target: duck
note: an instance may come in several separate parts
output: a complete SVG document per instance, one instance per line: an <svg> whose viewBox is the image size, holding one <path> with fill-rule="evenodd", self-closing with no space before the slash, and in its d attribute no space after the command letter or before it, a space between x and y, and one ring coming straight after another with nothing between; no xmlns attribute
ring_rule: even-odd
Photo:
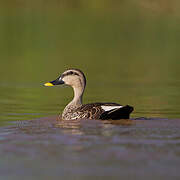
<svg viewBox="0 0 180 180"><path fill-rule="evenodd" d="M87 104L83 104L82 101L86 85L86 78L84 74L81 70L73 68L71 68L62 73L58 78L52 81L45 83L44 86L52 87L50 86L62 85L64 84L72 87L74 92L74 97L72 100L64 109L61 116L62 120L70 120L85 119L106 120L112 120L129 119L130 115L134 108L132 106L128 105L123 106L117 103L105 102L99 103L101 102Z"/></svg>

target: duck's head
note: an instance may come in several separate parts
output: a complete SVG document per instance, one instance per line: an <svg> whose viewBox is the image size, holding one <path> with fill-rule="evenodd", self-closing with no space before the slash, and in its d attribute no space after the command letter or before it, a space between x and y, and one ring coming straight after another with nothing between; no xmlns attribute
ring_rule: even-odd
<svg viewBox="0 0 180 180"><path fill-rule="evenodd" d="M80 87L85 88L86 83L86 79L84 74L81 70L77 69L69 69L67 70L59 76L56 80L49 82L48 82L43 85L48 86L52 86L64 84L71 86L74 88L76 88Z"/></svg>

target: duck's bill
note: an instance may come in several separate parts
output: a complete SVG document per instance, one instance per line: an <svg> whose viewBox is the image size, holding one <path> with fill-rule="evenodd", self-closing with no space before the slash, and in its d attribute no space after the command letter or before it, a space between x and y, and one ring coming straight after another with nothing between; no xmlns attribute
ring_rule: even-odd
<svg viewBox="0 0 180 180"><path fill-rule="evenodd" d="M48 82L43 85L45 86L54 86L52 83Z"/></svg>
<svg viewBox="0 0 180 180"><path fill-rule="evenodd" d="M64 81L58 78L58 79L55 80L50 82L45 83L44 86L52 86L64 84Z"/></svg>

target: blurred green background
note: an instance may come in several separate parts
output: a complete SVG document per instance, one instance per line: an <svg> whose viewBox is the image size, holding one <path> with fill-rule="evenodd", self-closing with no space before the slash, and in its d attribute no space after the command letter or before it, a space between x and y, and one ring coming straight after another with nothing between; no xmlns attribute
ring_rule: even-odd
<svg viewBox="0 0 180 180"><path fill-rule="evenodd" d="M179 118L180 100L179 101L180 91L180 34L180 2L176 0L92 0L85 1L81 0L30 0L0 0L0 60L1 64L0 73L0 121L1 125L12 120L22 120L38 118L57 114L62 111L64 107L72 98L72 90L69 88L46 88L42 86L44 82L55 79L58 76L65 70L72 67L81 69L87 75L87 87L84 99L84 103L99 101L106 102L117 102L123 104L129 104L134 106L135 110L132 117L156 117Z"/></svg>

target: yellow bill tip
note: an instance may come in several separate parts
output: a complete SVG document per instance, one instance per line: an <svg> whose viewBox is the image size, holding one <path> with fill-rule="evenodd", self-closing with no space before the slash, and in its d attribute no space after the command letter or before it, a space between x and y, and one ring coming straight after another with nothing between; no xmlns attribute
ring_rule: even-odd
<svg viewBox="0 0 180 180"><path fill-rule="evenodd" d="M54 86L52 83L48 82L43 85L45 86Z"/></svg>

